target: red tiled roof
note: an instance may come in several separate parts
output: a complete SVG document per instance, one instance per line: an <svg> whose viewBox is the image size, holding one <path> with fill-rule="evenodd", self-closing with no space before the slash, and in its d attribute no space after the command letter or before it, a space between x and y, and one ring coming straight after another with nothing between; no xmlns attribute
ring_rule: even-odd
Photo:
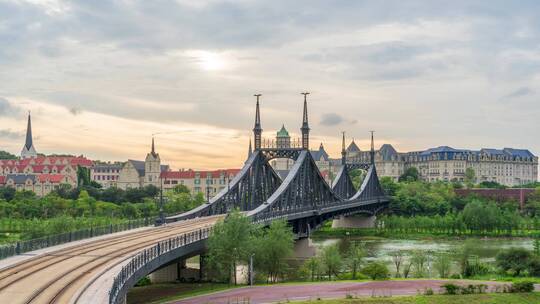
<svg viewBox="0 0 540 304"><path fill-rule="evenodd" d="M38 175L39 181L39 182L43 183L48 181L51 183L60 183L63 181L64 177L64 175L62 174L40 174L42 175Z"/></svg>
<svg viewBox="0 0 540 304"><path fill-rule="evenodd" d="M208 175L210 175L214 178L219 178L222 173L226 175L235 175L239 173L241 169L222 169L224 170L204 171L196 171L192 170L180 171L166 171L161 173L161 178L176 179L194 179L198 172L201 178L207 178Z"/></svg>
<svg viewBox="0 0 540 304"><path fill-rule="evenodd" d="M6 176L0 176L0 184L5 184L6 180L5 182Z"/></svg>

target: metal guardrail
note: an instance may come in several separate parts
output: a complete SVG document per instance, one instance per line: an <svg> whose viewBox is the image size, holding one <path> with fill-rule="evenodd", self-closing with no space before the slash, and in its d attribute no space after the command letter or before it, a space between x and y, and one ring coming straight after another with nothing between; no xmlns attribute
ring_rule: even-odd
<svg viewBox="0 0 540 304"><path fill-rule="evenodd" d="M143 219L134 220L124 223L97 227L93 227L85 229L47 236L35 239L27 240L9 244L0 245L0 259L3 259L12 256L18 255L23 253L41 249L74 241L124 231L147 226L151 224L148 218Z"/></svg>
<svg viewBox="0 0 540 304"><path fill-rule="evenodd" d="M208 237L212 228L211 227L208 227L187 233L159 242L152 247L145 249L133 257L129 263L123 266L121 270L114 279L112 287L109 293L109 304L116 304L120 300L118 297L123 288L126 283L137 271L161 256L173 250L193 243L199 241Z"/></svg>

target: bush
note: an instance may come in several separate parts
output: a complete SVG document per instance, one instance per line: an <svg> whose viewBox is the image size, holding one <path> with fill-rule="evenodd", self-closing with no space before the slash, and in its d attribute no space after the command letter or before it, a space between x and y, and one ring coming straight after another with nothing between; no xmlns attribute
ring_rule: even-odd
<svg viewBox="0 0 540 304"><path fill-rule="evenodd" d="M425 289L425 290L423 294L426 295L430 296L428 295L434 295L434 292L432 288L429 288Z"/></svg>
<svg viewBox="0 0 540 304"><path fill-rule="evenodd" d="M363 268L361 272L369 277L373 280L383 280L388 279L390 273L386 265L382 263L376 262L370 262Z"/></svg>
<svg viewBox="0 0 540 304"><path fill-rule="evenodd" d="M534 289L534 283L530 281L522 281L520 282L515 282L513 283L511 288L511 292L519 293L526 292L532 292Z"/></svg>
<svg viewBox="0 0 540 304"><path fill-rule="evenodd" d="M512 273L515 276L519 276L523 270L529 269L529 261L532 255L529 251L523 248L512 248L507 250L499 252L496 257L496 263L503 271Z"/></svg>
<svg viewBox="0 0 540 304"><path fill-rule="evenodd" d="M441 287L445 289L445 294L452 295L453 295L457 294L460 288L461 287L457 285L452 283L447 283L441 286Z"/></svg>
<svg viewBox="0 0 540 304"><path fill-rule="evenodd" d="M151 281L149 277L147 276L146 276L142 278L134 285L137 287L151 285Z"/></svg>

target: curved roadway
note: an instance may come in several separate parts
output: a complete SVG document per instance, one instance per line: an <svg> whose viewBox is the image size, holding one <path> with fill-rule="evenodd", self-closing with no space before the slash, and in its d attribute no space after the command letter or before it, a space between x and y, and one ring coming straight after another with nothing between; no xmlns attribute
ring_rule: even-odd
<svg viewBox="0 0 540 304"><path fill-rule="evenodd" d="M158 241L167 239L178 235L214 225L221 215L184 221L164 226L151 228L139 231L118 234L107 237L88 241L78 245L70 245L21 261L15 262L8 266L0 269L0 303L73 303L84 290L99 274L124 262L143 249L155 245Z"/></svg>

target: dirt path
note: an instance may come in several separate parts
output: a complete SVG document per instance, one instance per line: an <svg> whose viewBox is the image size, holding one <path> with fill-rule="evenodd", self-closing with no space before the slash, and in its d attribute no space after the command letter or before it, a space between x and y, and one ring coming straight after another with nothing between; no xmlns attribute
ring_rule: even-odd
<svg viewBox="0 0 540 304"><path fill-rule="evenodd" d="M425 289L430 288L437 293L442 285L448 282L451 282L462 285L475 284L484 284L488 286L488 290L491 291L498 285L505 285L501 282L492 282L457 280L405 280L401 281L385 281L363 282L336 282L309 284L288 285L249 287L235 289L181 300L173 302L177 304L190 304L211 303L215 304L228 303L271 303L281 301L315 300L318 298L343 298L347 295L358 296L373 296L415 295L424 291ZM538 285L535 289L539 289Z"/></svg>

